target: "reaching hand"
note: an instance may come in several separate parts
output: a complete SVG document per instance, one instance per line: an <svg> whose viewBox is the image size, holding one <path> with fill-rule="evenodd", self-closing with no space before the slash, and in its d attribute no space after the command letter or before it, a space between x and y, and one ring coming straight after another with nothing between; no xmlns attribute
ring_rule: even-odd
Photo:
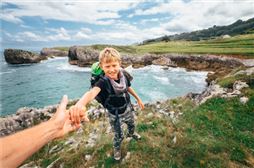
<svg viewBox="0 0 254 168"><path fill-rule="evenodd" d="M80 127L80 122L82 121L86 121L88 122L89 120L87 116L86 110L85 106L74 105L76 106L71 106L71 108L69 110L70 120L71 120L73 124L75 124L76 127Z"/></svg>
<svg viewBox="0 0 254 168"><path fill-rule="evenodd" d="M56 112L52 117L53 118L49 119L51 120L58 130L58 133L56 134L56 138L59 138L72 131L79 128L75 125L72 124L70 119L68 111L67 112L66 108L68 101L68 97L65 95L64 95L58 108Z"/></svg>

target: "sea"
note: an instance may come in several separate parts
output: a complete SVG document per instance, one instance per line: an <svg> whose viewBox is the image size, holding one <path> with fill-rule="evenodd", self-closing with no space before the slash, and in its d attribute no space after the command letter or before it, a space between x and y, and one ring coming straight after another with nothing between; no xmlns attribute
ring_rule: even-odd
<svg viewBox="0 0 254 168"><path fill-rule="evenodd" d="M90 89L90 67L80 67L68 64L68 57L57 57L42 61L41 63L33 64L12 65L6 63L2 52L1 52L0 62L1 68L0 77L1 81L0 86L0 116L2 117L7 115L16 113L17 110L22 107L30 107L41 108L45 106L53 105L59 103L63 95L67 95L69 99L79 99L84 93ZM134 78L131 85L143 101L145 103L160 101L185 95L190 92L196 93L200 93L205 89L207 85L205 81L208 72L202 71L188 71L183 68L171 68L166 69L161 66L152 65L135 69L129 66L127 70ZM133 98L132 101L135 105L135 101Z"/></svg>

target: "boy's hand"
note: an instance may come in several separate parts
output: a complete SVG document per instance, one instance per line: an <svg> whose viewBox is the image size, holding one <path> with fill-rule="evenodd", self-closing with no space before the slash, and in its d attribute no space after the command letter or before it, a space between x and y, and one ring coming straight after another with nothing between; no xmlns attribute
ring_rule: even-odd
<svg viewBox="0 0 254 168"><path fill-rule="evenodd" d="M142 111L144 109L144 105L141 99L138 99L137 102L139 106L141 109Z"/></svg>
<svg viewBox="0 0 254 168"><path fill-rule="evenodd" d="M88 123L89 119L87 117L86 110L85 106L81 106L75 105L76 106L71 106L69 110L70 118L70 119L72 122L76 127L80 127L81 120L82 121L87 121Z"/></svg>

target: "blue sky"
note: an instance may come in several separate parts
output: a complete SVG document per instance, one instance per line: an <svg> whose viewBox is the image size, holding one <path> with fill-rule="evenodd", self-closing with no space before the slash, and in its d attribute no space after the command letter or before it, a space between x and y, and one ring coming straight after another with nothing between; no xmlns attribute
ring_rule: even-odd
<svg viewBox="0 0 254 168"><path fill-rule="evenodd" d="M166 1L146 0L86 0L50 0L1 0L1 11L0 15L1 25L1 32L0 36L1 44L1 48L19 48L28 49L48 47L63 46L101 44L112 44L125 45L142 42L144 40L162 36L208 28L214 25L227 25L232 23L239 19L245 20L254 17L254 0L170 0Z"/></svg>

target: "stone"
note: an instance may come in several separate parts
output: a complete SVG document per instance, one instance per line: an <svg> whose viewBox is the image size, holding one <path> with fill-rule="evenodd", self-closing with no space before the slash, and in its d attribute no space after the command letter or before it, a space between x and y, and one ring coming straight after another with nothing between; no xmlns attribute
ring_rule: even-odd
<svg viewBox="0 0 254 168"><path fill-rule="evenodd" d="M92 159L92 156L90 155L85 155L85 160L88 161Z"/></svg>
<svg viewBox="0 0 254 168"><path fill-rule="evenodd" d="M40 55L49 57L50 55L50 57L53 56L59 56L63 57L68 55L68 51L60 50L61 49L49 48L43 48L40 53Z"/></svg>
<svg viewBox="0 0 254 168"><path fill-rule="evenodd" d="M49 154L55 153L63 149L64 148L57 145L56 145L50 149Z"/></svg>
<svg viewBox="0 0 254 168"><path fill-rule="evenodd" d="M241 90L243 88L249 87L247 83L246 85L246 82L239 81L235 81L235 83L233 85L233 90Z"/></svg>
<svg viewBox="0 0 254 168"><path fill-rule="evenodd" d="M69 48L68 56L69 58L69 63L71 64L75 64L81 67L82 67L86 66L91 65L96 61L98 61L99 53L99 51L97 50L95 50L89 47L74 46Z"/></svg>
<svg viewBox="0 0 254 168"><path fill-rule="evenodd" d="M5 49L4 52L5 61L10 64L17 64L34 63L38 63L42 60L48 59L46 57L38 55L38 54L28 51L17 49Z"/></svg>
<svg viewBox="0 0 254 168"><path fill-rule="evenodd" d="M170 58L164 57L160 57L162 58L159 58L155 60L152 61L152 64L156 65L167 66L176 67L176 64L169 59Z"/></svg>
<svg viewBox="0 0 254 168"><path fill-rule="evenodd" d="M153 113L151 112L147 114L146 117L147 118L152 118L153 117Z"/></svg>
<svg viewBox="0 0 254 168"><path fill-rule="evenodd" d="M242 104L246 104L248 102L249 98L247 97L242 97L241 96L240 101Z"/></svg>

